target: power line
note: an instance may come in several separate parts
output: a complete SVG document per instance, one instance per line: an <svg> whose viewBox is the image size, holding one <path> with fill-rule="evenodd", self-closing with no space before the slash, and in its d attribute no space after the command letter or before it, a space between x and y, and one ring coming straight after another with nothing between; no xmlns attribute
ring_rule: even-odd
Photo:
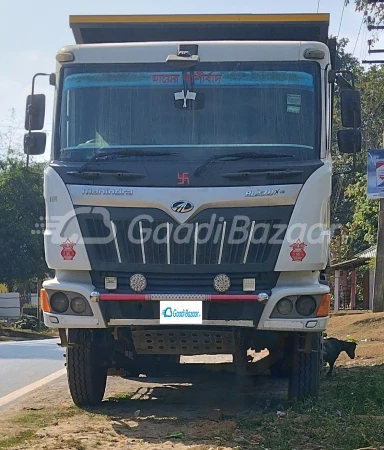
<svg viewBox="0 0 384 450"><path fill-rule="evenodd" d="M368 32L367 30L367 34L365 42L364 49L362 57L362 59L366 57L367 55L368 50L369 46L369 42L367 38L368 38Z"/></svg>
<svg viewBox="0 0 384 450"><path fill-rule="evenodd" d="M364 17L363 17L357 37L353 52L353 56L354 55L356 50L359 39L361 32L364 21Z"/></svg>
<svg viewBox="0 0 384 450"><path fill-rule="evenodd" d="M367 37L368 32L369 31L365 28L363 33L361 45L360 54L360 60L364 59L363 58L363 55L365 47L365 41Z"/></svg>
<svg viewBox="0 0 384 450"><path fill-rule="evenodd" d="M343 0L343 7L340 21L339 28L337 36L338 39L340 33L343 19L345 9L347 2L347 0Z"/></svg>

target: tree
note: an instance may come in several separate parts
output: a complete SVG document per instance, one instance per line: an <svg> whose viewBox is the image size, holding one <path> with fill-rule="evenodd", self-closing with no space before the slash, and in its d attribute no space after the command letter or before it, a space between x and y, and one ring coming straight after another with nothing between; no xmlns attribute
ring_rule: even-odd
<svg viewBox="0 0 384 450"><path fill-rule="evenodd" d="M354 206L352 216L350 221L347 225L348 232L350 239L348 244L351 251L348 256L364 250L368 247L374 245L376 241L377 231L378 203L377 201L368 200L366 194L367 179L366 175L359 174L357 182L348 186L346 190L346 195Z"/></svg>
<svg viewBox="0 0 384 450"><path fill-rule="evenodd" d="M332 221L341 225L340 235L335 240L334 244L337 249L335 253L338 258L344 258L348 259L358 252L376 243L378 208L378 201L367 200L366 191L366 172L367 150L372 149L382 148L384 121L384 66L371 66L368 70L364 71L356 59L345 52L345 40L339 47L339 55L344 67L350 67L357 76L356 81L357 88L361 91L362 101L362 116L363 146L361 154L357 157L357 168L356 173L351 173L334 177L332 200ZM334 172L341 171L346 158L338 153L334 144ZM334 122L336 123L335 132L340 126L340 115L336 96Z"/></svg>
<svg viewBox="0 0 384 450"><path fill-rule="evenodd" d="M20 145L23 141L23 125L16 119L15 110L11 109L8 116L6 117L6 121L9 125L0 133L0 163L4 164L8 159L22 161L23 157L24 156Z"/></svg>
<svg viewBox="0 0 384 450"><path fill-rule="evenodd" d="M370 16L372 21L376 25L384 21L384 3L379 2L375 3L371 3L367 0L354 0L357 12L358 11L364 12L367 17ZM351 0L346 0L346 5L351 4Z"/></svg>
<svg viewBox="0 0 384 450"><path fill-rule="evenodd" d="M47 272L44 256L42 229L40 225L45 213L43 194L43 174L42 167L35 165L29 170L19 161L8 158L3 160L0 169L0 237L0 283L5 282L10 290L19 285L26 285L30 279L37 277L43 278Z"/></svg>
<svg viewBox="0 0 384 450"><path fill-rule="evenodd" d="M353 206L348 198L345 197L345 191L348 185L354 182L356 176L352 173L344 174L351 166L352 162L352 158L338 152L337 139L337 131L342 128L341 121L340 100L338 87L335 91L333 124L333 143L332 147L333 169L334 174L332 186L331 211L331 219L332 223L345 224L349 222L351 218L351 209ZM337 44L337 53L339 61L339 67L344 70L349 70L355 75L357 84L363 73L363 69L358 60L351 54L346 52L346 48L349 41L345 38L341 38ZM363 162L365 157L361 156L358 161L360 166ZM360 167L360 171L365 169Z"/></svg>

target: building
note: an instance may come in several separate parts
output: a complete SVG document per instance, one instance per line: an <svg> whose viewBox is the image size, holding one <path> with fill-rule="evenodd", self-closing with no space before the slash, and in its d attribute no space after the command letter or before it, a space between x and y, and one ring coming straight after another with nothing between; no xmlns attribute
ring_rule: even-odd
<svg viewBox="0 0 384 450"><path fill-rule="evenodd" d="M372 309L373 303L375 269L373 264L376 257L376 246L373 246L355 255L351 260L340 262L331 266L329 270L330 277L333 290L334 310L345 309L354 309L358 308L367 309Z"/></svg>

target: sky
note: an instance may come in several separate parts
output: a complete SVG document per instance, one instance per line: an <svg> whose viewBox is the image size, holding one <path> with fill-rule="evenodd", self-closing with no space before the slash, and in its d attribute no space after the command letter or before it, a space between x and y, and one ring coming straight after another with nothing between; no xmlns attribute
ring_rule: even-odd
<svg viewBox="0 0 384 450"><path fill-rule="evenodd" d="M55 58L58 48L75 42L69 24L69 14L100 14L119 15L128 14L249 13L261 14L276 13L312 13L317 12L319 2L319 12L331 13L330 34L337 35L340 27L340 37L347 37L350 41L348 49L352 53L355 49L355 56L363 59L367 57L367 41L369 35L362 23L362 14L356 12L353 3L343 9L344 0L276 0L272 1L252 0L195 0L191 1L169 0L110 0L106 2L99 0L68 0L59 3L51 0L0 0L0 41L2 45L0 68L0 134L9 131L10 123L16 136L22 133L26 96L30 93L32 76L38 72L53 72L55 68ZM46 78L39 78L36 87L36 93L46 93L47 99L46 130L50 132L52 112L53 91ZM10 118L14 110L14 119Z"/></svg>

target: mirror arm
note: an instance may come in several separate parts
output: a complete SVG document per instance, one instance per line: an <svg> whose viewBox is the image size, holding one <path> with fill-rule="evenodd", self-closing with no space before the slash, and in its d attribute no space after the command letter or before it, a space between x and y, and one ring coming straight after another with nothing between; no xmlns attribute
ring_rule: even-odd
<svg viewBox="0 0 384 450"><path fill-rule="evenodd" d="M29 126L28 129L29 140L30 144L33 140L32 137L31 115L32 117L34 105L33 104L33 98L35 90L35 82L37 77L42 76L51 76L51 74L43 73L37 73L33 76L32 81L32 87L31 94L32 104L28 105ZM29 165L30 154L29 147L30 149L29 144L27 148L27 153L26 166L28 169Z"/></svg>
<svg viewBox="0 0 384 450"><path fill-rule="evenodd" d="M350 89L355 90L355 83L356 77L354 73L349 70L331 70L329 73L329 77L328 79L330 83L336 83L339 87L341 89ZM346 74L350 75L352 82L352 86L343 75L344 75ZM340 79L337 75L341 75Z"/></svg>

